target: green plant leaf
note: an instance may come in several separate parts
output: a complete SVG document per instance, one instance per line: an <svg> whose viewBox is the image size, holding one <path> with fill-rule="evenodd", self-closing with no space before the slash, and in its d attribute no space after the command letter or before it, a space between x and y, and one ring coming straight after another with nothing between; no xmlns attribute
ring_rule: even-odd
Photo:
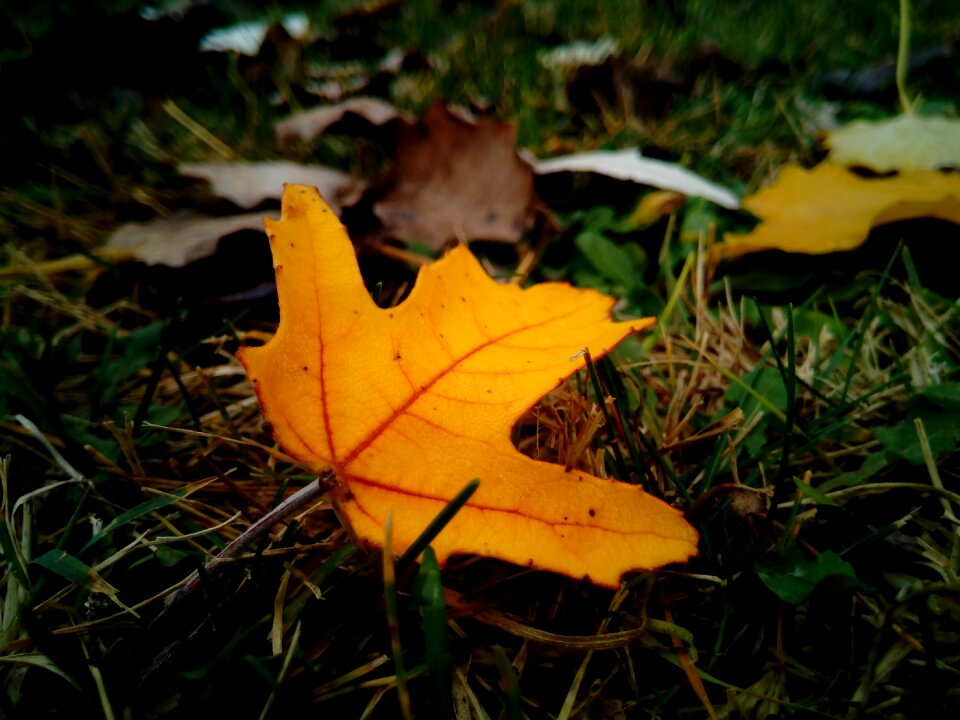
<svg viewBox="0 0 960 720"><path fill-rule="evenodd" d="M913 419L912 417L894 426L873 428L873 432L889 455L915 465L924 465L924 460ZM953 453L960 441L960 425L958 425L956 412L945 412L933 410L927 410L916 415L922 420L934 457L941 458Z"/></svg>
<svg viewBox="0 0 960 720"><path fill-rule="evenodd" d="M156 497L142 503L116 517L88 541L81 550L82 553L93 546L101 539L118 528L136 519L179 501L188 494L189 488L183 487L169 494Z"/></svg>
<svg viewBox="0 0 960 720"><path fill-rule="evenodd" d="M627 251L601 234L587 228L576 237L575 244L597 272L607 280L622 287L629 292L640 286L641 274L633 259Z"/></svg>
<svg viewBox="0 0 960 720"><path fill-rule="evenodd" d="M61 550L51 550L36 559L32 562L56 574L69 581L92 592L105 594L119 604L117 597L118 590L101 577L98 572L75 557Z"/></svg>
<svg viewBox="0 0 960 720"><path fill-rule="evenodd" d="M783 550L773 557L760 559L754 562L754 570L767 587L787 603L798 604L806 600L815 589L827 580L834 579L844 579L856 581L856 575L852 566L833 552L828 550L811 559L794 546Z"/></svg>

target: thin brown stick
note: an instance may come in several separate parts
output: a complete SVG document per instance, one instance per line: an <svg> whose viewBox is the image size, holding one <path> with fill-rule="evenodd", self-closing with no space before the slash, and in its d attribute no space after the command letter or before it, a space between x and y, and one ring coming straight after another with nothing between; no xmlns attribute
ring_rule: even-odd
<svg viewBox="0 0 960 720"><path fill-rule="evenodd" d="M274 525L282 522L319 499L325 493L329 490L333 476L332 471L326 471L314 481L294 493L252 524L204 566L204 574L208 575L216 571L219 566L241 554ZM200 588L201 580L199 572L195 572L185 584L166 599L165 604L167 611Z"/></svg>

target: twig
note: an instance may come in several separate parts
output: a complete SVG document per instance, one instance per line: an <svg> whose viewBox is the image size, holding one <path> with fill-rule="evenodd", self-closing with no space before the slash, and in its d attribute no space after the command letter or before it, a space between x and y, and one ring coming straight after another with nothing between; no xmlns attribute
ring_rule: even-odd
<svg viewBox="0 0 960 720"><path fill-rule="evenodd" d="M204 574L210 574L226 561L234 558L242 553L274 525L283 521L317 500L329 489L333 476L332 471L326 471L313 482L297 491L251 525L204 566ZM200 573L195 571L186 584L167 598L165 604L167 611L200 588L201 580Z"/></svg>

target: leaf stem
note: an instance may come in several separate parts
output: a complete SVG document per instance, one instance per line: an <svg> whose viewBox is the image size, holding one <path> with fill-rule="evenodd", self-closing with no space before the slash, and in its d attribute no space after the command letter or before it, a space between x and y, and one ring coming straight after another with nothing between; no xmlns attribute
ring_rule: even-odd
<svg viewBox="0 0 960 720"><path fill-rule="evenodd" d="M896 84L900 102L903 113L908 116L913 114L913 108L906 92L906 79L909 62L910 28L910 0L900 0L899 7L899 16L900 21L898 49L896 68Z"/></svg>
<svg viewBox="0 0 960 720"><path fill-rule="evenodd" d="M333 474L327 470L314 481L300 489L252 524L213 558L205 564L203 570L205 575L212 573L226 560L236 557L268 531L272 526L283 521L313 503L328 491ZM169 610L194 592L201 586L201 576L197 571L184 586L168 597L165 603L166 609Z"/></svg>

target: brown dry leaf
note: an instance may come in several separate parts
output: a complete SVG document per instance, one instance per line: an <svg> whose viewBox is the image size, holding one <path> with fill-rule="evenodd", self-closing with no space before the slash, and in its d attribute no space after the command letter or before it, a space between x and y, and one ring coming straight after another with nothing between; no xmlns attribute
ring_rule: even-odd
<svg viewBox="0 0 960 720"><path fill-rule="evenodd" d="M257 212L247 214L223 217L211 217L185 213L167 218L160 218L144 223L130 223L122 225L109 238L104 249L106 256L118 260L136 260L151 265L164 265L172 267L182 267L192 262L213 255L221 238L242 230L261 230L265 213ZM273 212L265 216L276 218L280 214Z"/></svg>
<svg viewBox="0 0 960 720"><path fill-rule="evenodd" d="M516 131L511 123L487 119L472 121L456 115L440 102L435 102L418 124L404 123L399 132L395 185L375 207L376 214L395 237L407 241L419 240L436 249L451 239L469 240L476 239L516 242L521 238L530 221L534 195L532 168L515 152Z"/></svg>
<svg viewBox="0 0 960 720"><path fill-rule="evenodd" d="M285 182L315 186L327 200L328 204L339 214L341 207L340 201L353 196L364 189L364 183L338 170L318 165L307 165L286 161L269 162L237 162L191 163L181 164L178 169L181 175L209 180L214 195L224 198L245 209L253 208L265 200L280 200Z"/></svg>
<svg viewBox="0 0 960 720"><path fill-rule="evenodd" d="M368 97L357 97L336 104L320 106L294 115L277 122L275 126L278 142L282 145L298 140L311 140L348 116L354 116L374 126L380 126L400 118L400 114L394 106L380 99ZM300 182L289 178L289 182Z"/></svg>
<svg viewBox="0 0 960 720"><path fill-rule="evenodd" d="M862 178L842 167L825 162L810 170L794 166L785 167L773 184L744 199L743 206L763 221L751 232L743 235L727 234L723 243L713 248L718 257L729 258L752 252L772 249L809 254L820 254L854 249L864 242L871 228L887 223L923 217L930 217L960 223L960 175L927 170L906 172L893 177Z"/></svg>

